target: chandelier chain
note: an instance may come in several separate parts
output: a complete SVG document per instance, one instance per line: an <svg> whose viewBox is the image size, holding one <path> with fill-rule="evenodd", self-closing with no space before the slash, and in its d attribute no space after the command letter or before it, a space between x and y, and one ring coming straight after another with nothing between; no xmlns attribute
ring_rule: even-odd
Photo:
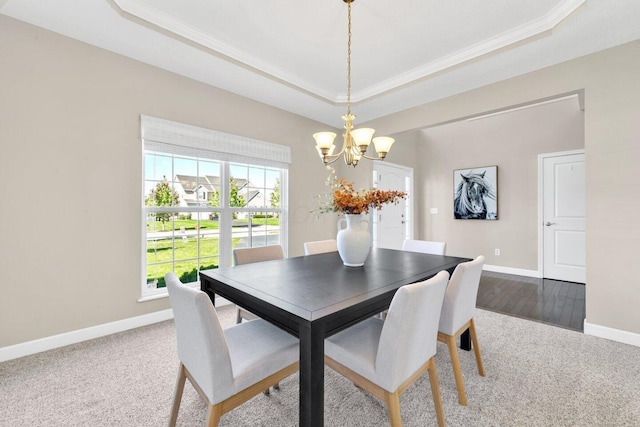
<svg viewBox="0 0 640 427"><path fill-rule="evenodd" d="M351 53L351 40L352 36L351 29L351 5L352 1L348 1L348 38L347 61L347 114L350 115L351 113Z"/></svg>
<svg viewBox="0 0 640 427"><path fill-rule="evenodd" d="M313 134L316 144L316 148L324 164L327 165L334 162L339 158L343 156L346 165L355 167L361 158L365 158L371 160L384 160L394 141L393 138L383 136L372 138L375 130L370 128L365 128L353 129L353 122L356 117L351 112L351 64L352 42L352 18L351 20L352 3L356 0L342 0L347 6L348 13L347 28L348 32L347 55L347 113L341 118L345 121L344 128L342 148L338 153L334 154L336 133L332 132L318 132ZM366 154L368 148L373 141L378 157L371 157Z"/></svg>

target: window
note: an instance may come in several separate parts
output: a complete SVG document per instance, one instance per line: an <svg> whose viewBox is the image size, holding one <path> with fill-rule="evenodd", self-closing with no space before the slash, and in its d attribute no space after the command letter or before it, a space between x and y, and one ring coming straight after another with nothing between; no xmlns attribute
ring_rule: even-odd
<svg viewBox="0 0 640 427"><path fill-rule="evenodd" d="M153 118L142 116L142 129L144 154L143 235L143 258L142 299L166 294L164 276L168 272L173 272L185 283L198 282L200 270L232 265L232 249L280 244L286 249L286 232L287 216L286 201L287 167L290 162L290 151L287 147Z"/></svg>

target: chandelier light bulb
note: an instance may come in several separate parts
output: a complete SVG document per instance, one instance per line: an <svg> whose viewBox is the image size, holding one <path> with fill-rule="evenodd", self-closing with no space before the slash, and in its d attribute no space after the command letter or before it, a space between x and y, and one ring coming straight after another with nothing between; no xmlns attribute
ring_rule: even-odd
<svg viewBox="0 0 640 427"><path fill-rule="evenodd" d="M313 134L316 144L319 149L327 148L327 149L331 147L336 136L336 133L330 132L320 132Z"/></svg>

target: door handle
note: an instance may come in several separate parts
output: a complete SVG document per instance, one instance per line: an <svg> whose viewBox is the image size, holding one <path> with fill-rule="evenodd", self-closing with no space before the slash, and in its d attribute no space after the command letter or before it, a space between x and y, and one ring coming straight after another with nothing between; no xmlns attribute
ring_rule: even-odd
<svg viewBox="0 0 640 427"><path fill-rule="evenodd" d="M548 222L546 222L545 225L546 226L556 225L556 223Z"/></svg>

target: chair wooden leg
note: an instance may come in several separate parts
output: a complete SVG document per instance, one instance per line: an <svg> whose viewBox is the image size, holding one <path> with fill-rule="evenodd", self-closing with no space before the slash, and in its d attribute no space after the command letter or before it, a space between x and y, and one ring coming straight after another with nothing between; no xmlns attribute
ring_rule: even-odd
<svg viewBox="0 0 640 427"><path fill-rule="evenodd" d="M445 427L444 413L440 391L439 386L435 363L435 359L432 357L429 364L428 370L434 404L437 417L438 425L440 427Z"/></svg>
<svg viewBox="0 0 640 427"><path fill-rule="evenodd" d="M475 326L474 321L475 320L471 319L469 328L475 355L478 371L481 376L485 376L485 373L479 346Z"/></svg>
<svg viewBox="0 0 640 427"><path fill-rule="evenodd" d="M219 404L215 405L208 404L208 408L206 420L205 425L208 427L217 427L219 423L220 419L222 415L222 405Z"/></svg>
<svg viewBox="0 0 640 427"><path fill-rule="evenodd" d="M402 423L401 419L400 410L399 394L397 391L393 393L386 393L386 399L387 406L390 422L391 427L402 427Z"/></svg>
<svg viewBox="0 0 640 427"><path fill-rule="evenodd" d="M433 356L423 365L400 385L395 392L391 393L374 383L351 370L325 355L325 364L339 374L352 381L356 386L378 398L386 404L390 421L391 427L400 427L402 424L400 413L400 407L399 396L427 371L429 375L436 413L439 427L445 427L444 413L437 375L435 365L435 359Z"/></svg>
<svg viewBox="0 0 640 427"><path fill-rule="evenodd" d="M184 366L182 363L180 363L178 375L176 383L175 388L171 411L169 421L169 427L174 427L176 424L180 405L185 383L186 379L186 374Z"/></svg>
<svg viewBox="0 0 640 427"><path fill-rule="evenodd" d="M450 356L457 388L459 399L459 403L464 406L467 406L466 394L465 392L460 363L457 350L455 337L448 335L445 336L446 343L449 349Z"/></svg>

